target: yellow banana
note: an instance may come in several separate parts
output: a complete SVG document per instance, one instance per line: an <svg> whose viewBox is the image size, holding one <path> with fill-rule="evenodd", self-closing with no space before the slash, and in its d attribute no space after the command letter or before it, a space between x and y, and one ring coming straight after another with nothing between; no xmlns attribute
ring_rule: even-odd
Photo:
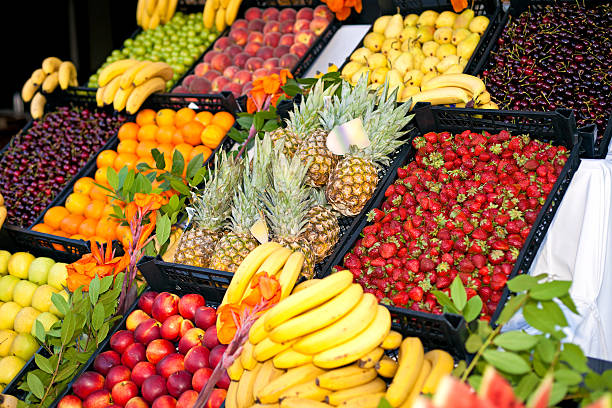
<svg viewBox="0 0 612 408"><path fill-rule="evenodd" d="M333 407L325 403L304 398L286 398L281 401L280 408L331 408Z"/></svg>
<svg viewBox="0 0 612 408"><path fill-rule="evenodd" d="M475 97L476 97L486 90L484 82L478 77L461 73L457 73L455 74L448 74L440 75L431 79L421 86L421 90L424 91L447 87L456 87L464 89L470 92Z"/></svg>
<svg viewBox="0 0 612 408"><path fill-rule="evenodd" d="M240 356L240 360L242 367L246 370L252 370L256 366L258 362L253 356L254 345L248 341L246 341L243 347L242 352Z"/></svg>
<svg viewBox="0 0 612 408"><path fill-rule="evenodd" d="M169 0L169 2L163 21L165 23L171 20L175 13L178 2L178 0Z"/></svg>
<svg viewBox="0 0 612 408"><path fill-rule="evenodd" d="M424 360L418 376L413 387L405 401L400 406L400 408L412 408L413 404L416 399L422 392L423 385L431 371L431 364L428 360Z"/></svg>
<svg viewBox="0 0 612 408"><path fill-rule="evenodd" d="M146 0L146 11L148 14L148 15L152 16L156 8L157 4L157 0Z"/></svg>
<svg viewBox="0 0 612 408"><path fill-rule="evenodd" d="M98 77L98 84L100 88L108 84L111 80L117 76L121 75L128 69L139 62L139 61L131 59L125 59L116 61L103 68Z"/></svg>
<svg viewBox="0 0 612 408"><path fill-rule="evenodd" d="M53 57L49 57L45 59L44 59L42 63L42 69L46 74L50 74L57 71L62 62L59 58Z"/></svg>
<svg viewBox="0 0 612 408"><path fill-rule="evenodd" d="M138 0L136 13L136 17L137 25L142 26L142 21L143 17L144 9L146 6L145 2L147 1L145 0Z"/></svg>
<svg viewBox="0 0 612 408"><path fill-rule="evenodd" d="M347 408L378 408L381 399L385 396L385 392L380 392L378 393L368 394L353 398L342 402L338 407Z"/></svg>
<svg viewBox="0 0 612 408"><path fill-rule="evenodd" d="M104 105L108 105L113 103L114 99L117 92L120 87L120 81L121 77L115 77L115 78L104 87L103 86L104 91L103 100Z"/></svg>
<svg viewBox="0 0 612 408"><path fill-rule="evenodd" d="M42 90L46 93L52 93L57 87L59 83L59 77L57 72L51 72L45 79L42 84Z"/></svg>
<svg viewBox="0 0 612 408"><path fill-rule="evenodd" d="M379 306L373 322L362 332L347 342L317 354L314 356L313 363L320 367L329 369L339 367L356 361L377 347L389 332L391 325L391 317L387 308L383 306Z"/></svg>
<svg viewBox="0 0 612 408"><path fill-rule="evenodd" d="M437 105L461 103L466 103L472 99L464 89L456 87L446 87L442 88L438 88L420 92L410 97L412 109L417 102L429 102L433 105Z"/></svg>
<svg viewBox="0 0 612 408"><path fill-rule="evenodd" d="M424 353L422 344L419 338L415 337L408 337L402 341L400 348L399 355L398 368L395 376L387 391L386 399L388 400L392 407L398 407L406 400L416 381L423 365L424 357Z"/></svg>
<svg viewBox="0 0 612 408"><path fill-rule="evenodd" d="M158 2L156 8L156 13L159 17L159 23L163 24L164 23L165 23L166 14L168 6L168 0L158 0Z"/></svg>
<svg viewBox="0 0 612 408"><path fill-rule="evenodd" d="M31 115L33 119L39 119L43 117L44 113L44 107L46 103L46 97L39 92L36 92L31 101L30 110Z"/></svg>
<svg viewBox="0 0 612 408"><path fill-rule="evenodd" d="M142 29L146 31L147 30L149 29L151 17L147 12L146 8L146 4L145 5L145 10L143 10L142 14L142 18L141 25ZM144 1L146 2L146 0L142 0Z"/></svg>
<svg viewBox="0 0 612 408"><path fill-rule="evenodd" d="M280 404L276 403L277 404L263 404L257 403L253 405L249 408L280 408Z"/></svg>
<svg viewBox="0 0 612 408"><path fill-rule="evenodd" d="M304 280L304 281L294 287L293 291L290 293L294 294L315 284L320 281L320 279L314 278L312 279Z"/></svg>
<svg viewBox="0 0 612 408"><path fill-rule="evenodd" d="M375 317L378 303L376 298L373 294L367 293L362 296L361 301L345 316L333 324L307 336L297 342L293 347L297 351L309 354L315 354L344 343L353 338L363 331L371 324Z"/></svg>
<svg viewBox="0 0 612 408"><path fill-rule="evenodd" d="M223 8L226 8L226 10L229 3L229 0L219 0L219 6Z"/></svg>
<svg viewBox="0 0 612 408"><path fill-rule="evenodd" d="M287 260L282 270L278 275L279 283L281 287L281 300L284 299L290 295L295 284L301 272L305 258L302 252L298 251L291 254Z"/></svg>
<svg viewBox="0 0 612 408"><path fill-rule="evenodd" d="M483 104L479 106L478 107L478 108L483 109L499 109L499 107L496 103L492 102L488 102L488 103Z"/></svg>
<svg viewBox="0 0 612 408"><path fill-rule="evenodd" d="M59 66L58 73L58 78L60 87L64 90L67 89L70 84L71 80L76 78L77 73L76 72L76 68L71 61L65 61Z"/></svg>
<svg viewBox="0 0 612 408"><path fill-rule="evenodd" d="M273 359L273 363L276 368L283 369L288 369L300 366L312 362L312 355L304 354L296 351L290 348L276 355Z"/></svg>
<svg viewBox="0 0 612 408"><path fill-rule="evenodd" d="M73 78L72 77L69 83L69 85L73 87L77 87L78 86L78 82L76 77Z"/></svg>
<svg viewBox="0 0 612 408"><path fill-rule="evenodd" d="M236 381L231 381L229 387L228 387L226 396L225 401L225 407L228 408L237 408L237 395L239 383Z"/></svg>
<svg viewBox="0 0 612 408"><path fill-rule="evenodd" d="M282 300L277 304L266 314L265 325L265 330L270 331L291 318L305 311L320 305L332 298L346 289L352 283L353 277L352 273L345 270L330 275L324 278L317 284L294 295L288 297Z"/></svg>
<svg viewBox="0 0 612 408"><path fill-rule="evenodd" d="M337 406L348 400L364 395L376 393L383 393L386 389L386 383L380 378L375 378L375 379L365 384L350 388L337 391L328 395L326 402L331 404Z"/></svg>
<svg viewBox="0 0 612 408"><path fill-rule="evenodd" d="M134 79L137 73L146 67L153 63L149 61L140 61L130 67L123 72L120 77L120 86L125 89L132 85L137 85L134 83Z"/></svg>
<svg viewBox="0 0 612 408"><path fill-rule="evenodd" d="M434 394L442 377L451 373L454 367L454 360L450 354L442 350L437 349L427 352L424 356L425 360L428 360L431 364L431 372L427 378L423 386L423 393Z"/></svg>
<svg viewBox="0 0 612 408"><path fill-rule="evenodd" d="M132 84L128 89L124 89L120 87L115 94L115 97L113 101L113 106L115 111L121 111L125 109L128 100L134 90L134 86Z"/></svg>
<svg viewBox="0 0 612 408"><path fill-rule="evenodd" d="M135 114L140 108L142 104L152 93L165 91L166 87L166 81L158 77L155 77L141 85L134 88L127 101L126 108L127 113L131 114Z"/></svg>
<svg viewBox="0 0 612 408"><path fill-rule="evenodd" d="M381 376L387 378L393 378L397 370L398 364L395 360L385 355L375 364L376 372Z"/></svg>
<svg viewBox="0 0 612 408"><path fill-rule="evenodd" d="M263 362L253 386L253 394L256 396L269 383L284 374L285 372L284 370L276 368L273 363L273 360L270 359Z"/></svg>
<svg viewBox="0 0 612 408"><path fill-rule="evenodd" d="M491 96L489 92L485 91L484 90L476 99L476 104L479 105L485 104L491 102Z"/></svg>
<svg viewBox="0 0 612 408"><path fill-rule="evenodd" d="M240 358L236 358L234 362L227 370L228 374L228 375L232 381L239 381L244 371L244 369L241 363Z"/></svg>
<svg viewBox="0 0 612 408"><path fill-rule="evenodd" d="M45 79L47 75L42 69L43 68L39 68L34 71L31 76L32 82L33 80L34 85L38 86L42 85L42 84Z"/></svg>
<svg viewBox="0 0 612 408"><path fill-rule="evenodd" d="M391 330L387 336L383 341L381 345L382 348L386 350L390 350L398 348L401 344L402 339L403 339L402 335L398 332Z"/></svg>
<svg viewBox="0 0 612 408"><path fill-rule="evenodd" d="M33 79L29 78L24 84L24 85L21 92L21 96L24 102L30 102L40 87L40 85L37 85Z"/></svg>
<svg viewBox="0 0 612 408"><path fill-rule="evenodd" d="M278 402L279 398L285 390L297 385L314 379L325 371L311 364L307 364L305 365L288 370L286 373L271 381L256 394L256 399L261 403L269 404Z"/></svg>
<svg viewBox="0 0 612 408"><path fill-rule="evenodd" d="M320 387L335 391L355 387L369 382L376 378L377 374L375 368L361 368L356 364L352 364L352 365L328 371L325 373L317 377L316 382Z"/></svg>
<svg viewBox="0 0 612 408"><path fill-rule="evenodd" d="M214 6L214 1L212 0L206 0L206 2L204 6L203 17L203 22L205 27L209 29L213 28L215 21L215 12L216 10Z"/></svg>
<svg viewBox="0 0 612 408"><path fill-rule="evenodd" d="M257 377L259 371L262 365L258 363L252 370L245 370L238 384L238 388L236 398L236 404L237 408L247 408L251 406L255 401L253 391L253 386Z"/></svg>
<svg viewBox="0 0 612 408"><path fill-rule="evenodd" d="M228 26L231 26L235 20L237 16L242 0L221 0L222 5L224 1L227 3L223 6L226 7L225 17L225 21Z"/></svg>
<svg viewBox="0 0 612 408"><path fill-rule="evenodd" d="M262 341L262 340L268 336L268 332L266 331L264 326L265 318L267 314L270 309L268 311L264 312L264 314L260 316L252 326L249 332L249 340L252 344L256 345Z"/></svg>
<svg viewBox="0 0 612 408"><path fill-rule="evenodd" d="M226 27L225 16L225 8L221 7L222 8L217 9L215 16L215 26L218 32L222 32L225 28Z"/></svg>
<svg viewBox="0 0 612 408"><path fill-rule="evenodd" d="M357 361L358 366L362 368L370 368L374 367L380 360L384 354L384 350L380 347L376 347L368 353L359 359Z"/></svg>
<svg viewBox="0 0 612 408"><path fill-rule="evenodd" d="M268 337L257 344L254 349L253 354L256 360L262 362L266 360L271 359L278 354L290 348L295 342L295 340L282 343L277 343L273 341Z"/></svg>
<svg viewBox="0 0 612 408"><path fill-rule="evenodd" d="M292 398L303 398L315 401L323 401L327 395L328 395L332 392L330 390L319 387L316 383L314 379L294 386L286 390L280 395L279 399Z"/></svg>
<svg viewBox="0 0 612 408"><path fill-rule="evenodd" d="M155 29L160 23L160 16L157 9L156 9L150 17L147 29Z"/></svg>
<svg viewBox="0 0 612 408"><path fill-rule="evenodd" d="M363 294L363 290L360 285L355 283L350 286L344 291L335 297L323 304L302 314L290 319L278 326L269 333L270 338L276 342L283 342L312 333L333 323L345 315L360 301Z"/></svg>
<svg viewBox="0 0 612 408"><path fill-rule="evenodd" d="M96 92L96 102L98 107L103 107L104 105L104 97L105 87L99 87Z"/></svg>
<svg viewBox="0 0 612 408"><path fill-rule="evenodd" d="M271 276L276 275L280 271L287 260L292 253L292 251L285 247L281 247L276 250L265 260L261 266L257 269L256 274L263 272L267 273Z"/></svg>

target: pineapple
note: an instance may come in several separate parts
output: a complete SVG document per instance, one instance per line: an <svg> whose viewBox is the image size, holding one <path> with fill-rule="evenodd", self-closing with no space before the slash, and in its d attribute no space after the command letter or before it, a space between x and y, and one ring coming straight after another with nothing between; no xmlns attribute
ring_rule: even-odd
<svg viewBox="0 0 612 408"><path fill-rule="evenodd" d="M239 182L242 171L242 163L232 158L228 158L225 152L221 151L215 158L214 169L201 194L192 193L192 206L186 209L192 224L191 228L183 233L179 241L174 258L174 262L189 265L208 268L209 260L214 250L215 246L227 224L227 220L230 214L231 197Z"/></svg>
<svg viewBox="0 0 612 408"><path fill-rule="evenodd" d="M337 218L335 214L327 205L323 190L312 189L312 194L315 205L309 209L306 215L307 221L302 236L311 244L317 263L322 261L331 254L339 239L340 230Z"/></svg>
<svg viewBox="0 0 612 408"><path fill-rule="evenodd" d="M326 189L326 197L333 208L345 216L354 216L360 213L373 195L378 183L378 171L381 165L388 165L390 161L389 155L399 148L405 142L398 139L405 133L403 129L413 117L407 115L409 104L396 105L396 91L389 93L388 84L385 84L383 91L369 103L362 115L353 117L362 117L364 128L371 142L368 147L361 149L351 146L348 153L337 163L330 176ZM363 82L367 80L364 75L350 95L343 95L340 105L350 103L351 100L363 100L363 92L367 93L367 86L363 87Z"/></svg>
<svg viewBox="0 0 612 408"><path fill-rule="evenodd" d="M245 166L241 187L234 196L232 209L231 224L231 229L221 237L215 247L210 263L209 268L224 271L235 272L246 256L258 245L258 241L251 235L250 228L260 216L262 208L259 198L269 183L269 169L272 148L269 136L265 136L263 141L256 138L253 152L252 171L250 166Z"/></svg>
<svg viewBox="0 0 612 408"><path fill-rule="evenodd" d="M292 158L296 151L299 145L302 141L301 136L289 131L285 128L280 127L268 133L272 141L274 146L280 143L283 147L283 152L287 157Z"/></svg>

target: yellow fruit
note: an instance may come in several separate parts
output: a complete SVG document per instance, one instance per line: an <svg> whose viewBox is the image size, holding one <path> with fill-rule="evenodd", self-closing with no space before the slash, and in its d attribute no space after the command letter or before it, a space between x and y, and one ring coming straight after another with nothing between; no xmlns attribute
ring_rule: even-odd
<svg viewBox="0 0 612 408"><path fill-rule="evenodd" d="M34 293L38 288L38 285L32 282L26 280L22 280L15 285L13 293L13 300L21 306L23 307L30 306L31 304Z"/></svg>
<svg viewBox="0 0 612 408"><path fill-rule="evenodd" d="M409 14L404 18L404 22L403 22L405 27L411 27L416 26L417 22L419 18L419 15L415 14Z"/></svg>
<svg viewBox="0 0 612 408"><path fill-rule="evenodd" d="M416 39L417 37L417 28L413 26L409 27L406 27L401 31L399 36L399 40L403 43L407 41Z"/></svg>
<svg viewBox="0 0 612 408"><path fill-rule="evenodd" d="M469 24L474 17L474 11L471 9L466 9L456 18L453 24L453 28L455 29L462 28L466 28L470 25Z"/></svg>
<svg viewBox="0 0 612 408"><path fill-rule="evenodd" d="M0 278L0 301L9 302L13 300L13 294L14 288L20 280L20 279L12 275L7 275Z"/></svg>
<svg viewBox="0 0 612 408"><path fill-rule="evenodd" d="M471 33L468 29L464 28L458 28L453 31L451 39L451 43L456 46L462 41L470 35Z"/></svg>
<svg viewBox="0 0 612 408"><path fill-rule="evenodd" d="M386 37L380 33L372 32L367 34L364 38L363 42L364 46L373 52L379 52Z"/></svg>
<svg viewBox="0 0 612 408"><path fill-rule="evenodd" d="M26 361L32 357L39 347L39 345L35 338L29 333L19 333L14 339L11 346L10 354L14 355Z"/></svg>
<svg viewBox="0 0 612 408"><path fill-rule="evenodd" d="M421 83L422 79L424 75L423 72L422 73L420 69L415 69L408 71L404 76L403 80L406 86L412 86L419 87Z"/></svg>
<svg viewBox="0 0 612 408"><path fill-rule="evenodd" d="M418 41L422 44L433 39L433 35L435 31L435 27L429 25L427 26L423 26L418 28L417 33L417 37Z"/></svg>
<svg viewBox="0 0 612 408"><path fill-rule="evenodd" d="M22 308L17 303L13 302L5 302L0 308L0 329L14 329L14 321L17 315Z"/></svg>
<svg viewBox="0 0 612 408"><path fill-rule="evenodd" d="M443 12L439 14L438 18L436 19L435 24L436 28L445 27L452 27L455 21L458 16L457 14L451 11L443 11Z"/></svg>
<svg viewBox="0 0 612 408"><path fill-rule="evenodd" d="M8 329L2 329L0 332L0 357L6 357L10 352L11 346L17 334L15 331Z"/></svg>
<svg viewBox="0 0 612 408"><path fill-rule="evenodd" d="M477 33L482 36L484 32L488 26L489 22L489 19L485 16L477 16L470 21L468 28L471 32L476 33Z"/></svg>
<svg viewBox="0 0 612 408"><path fill-rule="evenodd" d="M16 376L26 363L23 359L15 356L9 356L3 357L0 361L0 383L7 384Z"/></svg>
<svg viewBox="0 0 612 408"><path fill-rule="evenodd" d="M428 41L422 45L422 50L424 55L427 57L435 56L436 52L440 45L435 41Z"/></svg>
<svg viewBox="0 0 612 408"><path fill-rule="evenodd" d="M47 283L48 277L48 273L52 267L56 263L53 259L45 257L38 257L32 261L29 267L28 272L28 280L37 284L40 285Z"/></svg>
<svg viewBox="0 0 612 408"><path fill-rule="evenodd" d="M372 30L373 32L383 34L388 24L392 17L391 15L385 15L387 16L382 16L380 17L374 22Z"/></svg>
<svg viewBox="0 0 612 408"><path fill-rule="evenodd" d="M50 307L49 311L55 315L61 318L63 317L63 314L58 310L54 304L53 303ZM63 290L58 293L61 296L68 302L69 298L69 294L64 290Z"/></svg>
<svg viewBox="0 0 612 408"><path fill-rule="evenodd" d="M430 56L430 57L425 58L421 66L421 71L425 74L432 72L436 72L436 65L440 62L439 58L434 56Z"/></svg>
<svg viewBox="0 0 612 408"><path fill-rule="evenodd" d="M422 26L434 26L439 14L438 12L431 10L427 10L423 12L422 12L417 21L417 26L421 27Z"/></svg>
<svg viewBox="0 0 612 408"><path fill-rule="evenodd" d="M351 55L350 59L363 65L363 64L367 64L367 57L372 54L372 51L367 48L363 47L361 47L353 52ZM351 75L349 75L349 79ZM344 68L343 71L344 73Z"/></svg>
<svg viewBox="0 0 612 408"><path fill-rule="evenodd" d="M0 250L0 275L6 275L8 272L8 262L11 256L10 252L9 252L5 250Z"/></svg>
<svg viewBox="0 0 612 408"><path fill-rule="evenodd" d="M43 326L45 332L49 331L55 322L59 321L59 319L53 314L49 312L44 312L37 316L35 321L36 321L40 322ZM32 328L31 333L34 336L36 332L36 323L34 323Z"/></svg>
<svg viewBox="0 0 612 408"><path fill-rule="evenodd" d="M36 318L40 313L40 312L33 308L28 306L20 310L15 317L14 326L14 330L19 333L31 333L32 327Z"/></svg>
<svg viewBox="0 0 612 408"><path fill-rule="evenodd" d="M443 44L436 50L436 54L435 54L437 58L442 59L447 56L450 55L456 55L456 51L457 51L455 46L449 43L445 44Z"/></svg>
<svg viewBox="0 0 612 408"><path fill-rule="evenodd" d="M31 306L42 312L48 312L53 304L51 298L52 294L58 291L49 285L42 285L36 289L33 295Z"/></svg>
<svg viewBox="0 0 612 408"><path fill-rule="evenodd" d="M50 269L47 276L47 283L52 287L58 290L64 289L62 288L67 285L66 281L67 277L66 263L58 262L53 265Z"/></svg>
<svg viewBox="0 0 612 408"><path fill-rule="evenodd" d="M33 255L27 252L16 252L10 257L8 264L8 270L9 274L15 276L20 279L28 279L28 270L30 265L35 258Z"/></svg>
<svg viewBox="0 0 612 408"><path fill-rule="evenodd" d="M440 44L447 44L451 42L453 32L452 28L448 27L441 27L437 29L436 30L433 37L436 42Z"/></svg>

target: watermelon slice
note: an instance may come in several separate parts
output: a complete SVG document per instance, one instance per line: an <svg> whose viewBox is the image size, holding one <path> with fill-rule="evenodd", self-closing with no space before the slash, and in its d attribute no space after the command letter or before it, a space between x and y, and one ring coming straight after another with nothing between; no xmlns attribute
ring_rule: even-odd
<svg viewBox="0 0 612 408"><path fill-rule="evenodd" d="M550 405L548 404L552 390L553 382L553 376L549 374L542 381L534 393L530 398L527 405L528 408L546 408Z"/></svg>
<svg viewBox="0 0 612 408"><path fill-rule="evenodd" d="M612 408L612 394L608 393L603 396L599 399L586 407L587 408Z"/></svg>
<svg viewBox="0 0 612 408"><path fill-rule="evenodd" d="M479 402L478 398L470 386L449 375L442 378L439 384L433 399L433 406L441 408L449 407L458 408L475 408L478 406Z"/></svg>
<svg viewBox="0 0 612 408"><path fill-rule="evenodd" d="M489 402L488 406L492 408L515 408L524 407L521 401L517 400L512 387L505 378L498 373L492 366L487 366L480 384L479 395L480 399ZM538 405L537 408L546 407L546 405Z"/></svg>

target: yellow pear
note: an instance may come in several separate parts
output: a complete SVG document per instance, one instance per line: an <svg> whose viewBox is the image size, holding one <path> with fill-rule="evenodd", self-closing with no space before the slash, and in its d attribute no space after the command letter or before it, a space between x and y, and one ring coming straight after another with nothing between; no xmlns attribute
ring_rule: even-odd
<svg viewBox="0 0 612 408"><path fill-rule="evenodd" d="M452 74L463 73L464 67L462 67L458 64L453 64L455 65L452 65L443 73L448 74Z"/></svg>
<svg viewBox="0 0 612 408"><path fill-rule="evenodd" d="M386 78L388 81L389 86L389 90L391 90L397 88L401 85L403 89L403 82L402 73L395 69L391 69L387 74Z"/></svg>
<svg viewBox="0 0 612 408"><path fill-rule="evenodd" d="M435 57L436 56L432 56L430 57L426 57L421 66L421 71L425 74L432 72L437 72L436 67L436 65L440 62L439 58Z"/></svg>
<svg viewBox="0 0 612 408"><path fill-rule="evenodd" d="M422 46L423 55L427 57L430 56L435 56L437 50L440 45L437 42L433 41L429 41L425 43Z"/></svg>
<svg viewBox="0 0 612 408"><path fill-rule="evenodd" d="M454 55L446 55L436 66L436 68L438 72L443 73L447 71L452 65L459 64L459 62L460 58L458 56Z"/></svg>
<svg viewBox="0 0 612 408"><path fill-rule="evenodd" d="M381 52L385 55L389 55L388 54L391 49L399 50L401 46L401 42L396 38L386 38L381 48Z"/></svg>
<svg viewBox="0 0 612 408"><path fill-rule="evenodd" d="M403 74L412 69L414 64L413 57L410 53L402 53L398 58L394 60L392 64L392 68L398 71Z"/></svg>
<svg viewBox="0 0 612 408"><path fill-rule="evenodd" d="M402 102L406 102L412 96L420 92L420 88L417 86L409 85L405 85L405 86L400 96L400 101Z"/></svg>
<svg viewBox="0 0 612 408"><path fill-rule="evenodd" d="M33 295L38 287L35 283L25 280L20 280L15 287L13 293L13 300L21 306L24 307L31 305Z"/></svg>
<svg viewBox="0 0 612 408"><path fill-rule="evenodd" d="M379 17L375 22L374 22L372 30L373 32L383 34L388 24L392 17L393 16L387 15Z"/></svg>
<svg viewBox="0 0 612 408"><path fill-rule="evenodd" d="M360 62L354 61L349 61L343 68L341 74L342 77L348 80L352 77L352 75L365 65Z"/></svg>
<svg viewBox="0 0 612 408"><path fill-rule="evenodd" d="M435 11L431 10L427 10L423 12L422 12L419 17L417 21L417 26L421 27L424 26L431 26L433 27L439 15L439 13Z"/></svg>
<svg viewBox="0 0 612 408"><path fill-rule="evenodd" d="M0 383L6 384L10 383L12 379L16 376L26 363L24 360L16 356L9 356L3 357L0 361Z"/></svg>
<svg viewBox="0 0 612 408"><path fill-rule="evenodd" d="M11 257L8 262L8 270L9 274L17 277L21 279L28 279L28 270L30 265L35 258L33 255L27 252L15 252Z"/></svg>
<svg viewBox="0 0 612 408"><path fill-rule="evenodd" d="M407 40L403 42L400 48L400 51L404 52L408 52L411 48L411 44L412 40Z"/></svg>
<svg viewBox="0 0 612 408"><path fill-rule="evenodd" d="M53 304L51 298L52 294L58 291L52 287L48 285L42 285L36 289L33 295L31 306L42 312L48 312L52 304Z"/></svg>
<svg viewBox="0 0 612 408"><path fill-rule="evenodd" d="M424 55L420 54L416 55L413 55L413 69L420 69L426 57Z"/></svg>
<svg viewBox="0 0 612 408"><path fill-rule="evenodd" d="M410 86L414 86L419 87L421 83L421 81L424 75L420 70L414 69L409 71L404 75L403 80L405 84L406 87Z"/></svg>
<svg viewBox="0 0 612 408"><path fill-rule="evenodd" d="M425 84L430 80L433 78L438 76L438 73L434 71L430 72L429 72L424 75L421 81L421 86Z"/></svg>
<svg viewBox="0 0 612 408"><path fill-rule="evenodd" d="M14 321L18 313L21 311L22 307L14 302L5 302L0 309L0 329L14 329Z"/></svg>
<svg viewBox="0 0 612 408"><path fill-rule="evenodd" d="M424 43L433 39L433 33L435 32L435 28L432 26L423 26L418 28L417 33L417 38L420 43Z"/></svg>
<svg viewBox="0 0 612 408"><path fill-rule="evenodd" d="M451 39L451 43L456 46L457 45L471 34L471 32L466 28L458 28L453 31L453 33Z"/></svg>
<svg viewBox="0 0 612 408"><path fill-rule="evenodd" d="M387 38L395 38L399 37L399 35L403 28L403 18L399 12L392 16L387 25L384 31L384 36Z"/></svg>
<svg viewBox="0 0 612 408"><path fill-rule="evenodd" d="M373 32L367 34L364 38L363 43L364 46L373 52L377 52L381 50L385 38L384 34Z"/></svg>
<svg viewBox="0 0 612 408"><path fill-rule="evenodd" d="M402 43L408 41L406 40L411 40L416 39L417 35L417 28L414 26L409 26L411 27L406 27L400 32L399 39Z"/></svg>
<svg viewBox="0 0 612 408"><path fill-rule="evenodd" d="M50 307L49 311L55 315L61 318L63 317L63 314L59 311L55 305L56 304L52 304ZM63 297L66 301L67 303L69 300L69 294L65 290L61 290L58 294Z"/></svg>
<svg viewBox="0 0 612 408"><path fill-rule="evenodd" d="M455 46L449 43L450 44L444 44L440 45L436 51L436 55L439 59L443 59L445 56L450 55L456 55L457 50Z"/></svg>
<svg viewBox="0 0 612 408"><path fill-rule="evenodd" d="M471 32L476 33L477 33L482 36L484 33L489 24L489 20L488 17L484 16L478 16L471 20L469 24L468 28Z"/></svg>
<svg viewBox="0 0 612 408"><path fill-rule="evenodd" d="M446 44L451 42L453 30L449 27L441 27L437 29L436 30L433 37L436 42L440 44Z"/></svg>
<svg viewBox="0 0 612 408"><path fill-rule="evenodd" d="M34 322L36 318L40 313L40 312L32 307L27 306L20 310L15 317L14 326L14 330L19 333L30 333Z"/></svg>
<svg viewBox="0 0 612 408"><path fill-rule="evenodd" d="M416 25L419 18L419 15L415 14L408 14L404 19L403 23L405 27L417 26Z"/></svg>
<svg viewBox="0 0 612 408"><path fill-rule="evenodd" d="M367 60L366 57L372 54L372 51L367 48L363 47L360 48L354 51L350 58L351 62L352 61L358 62L362 64L367 64Z"/></svg>
<svg viewBox="0 0 612 408"><path fill-rule="evenodd" d="M46 284L48 280L48 274L50 270L55 263L53 259L46 257L39 257L34 259L30 265L28 271L28 280L37 284L37 285Z"/></svg>
<svg viewBox="0 0 612 408"><path fill-rule="evenodd" d="M26 361L30 359L34 354L39 347L37 340L29 333L19 333L15 338L13 342L11 347L10 354L18 357Z"/></svg>
<svg viewBox="0 0 612 408"><path fill-rule="evenodd" d="M8 263L11 256L11 253L5 250L0 250L0 275L6 275L8 272Z"/></svg>
<svg viewBox="0 0 612 408"><path fill-rule="evenodd" d="M453 24L453 28L455 29L460 28L466 28L470 25L469 24L474 17L474 11L471 9L467 9L460 13L459 15L455 20Z"/></svg>
<svg viewBox="0 0 612 408"><path fill-rule="evenodd" d="M480 40L480 37L478 33L473 33L457 45L456 51L456 55L457 55L466 60L469 60Z"/></svg>
<svg viewBox="0 0 612 408"><path fill-rule="evenodd" d="M373 53L373 54L367 57L368 67L372 70L376 69L380 67L387 67L388 63L387 57L383 54L381 53Z"/></svg>
<svg viewBox="0 0 612 408"><path fill-rule="evenodd" d="M9 355L11 346L15 337L18 335L15 331L8 329L2 329L0 332L0 357L4 357Z"/></svg>
<svg viewBox="0 0 612 408"><path fill-rule="evenodd" d="M53 314L49 312L44 312L37 316L36 321L38 321L42 324L45 331L45 332L49 331L55 322L59 321L59 319ZM32 328L31 334L34 336L35 334L35 323Z"/></svg>
<svg viewBox="0 0 612 408"><path fill-rule="evenodd" d="M371 74L371 82L373 83L377 83L382 84L385 82L386 76L389 71L389 68L385 67L379 67L375 69L374 69Z"/></svg>
<svg viewBox="0 0 612 408"><path fill-rule="evenodd" d="M435 22L435 26L436 28L445 27L452 27L455 21L458 16L457 14L451 11L443 11L438 17Z"/></svg>
<svg viewBox="0 0 612 408"><path fill-rule="evenodd" d="M0 301L6 302L10 302L13 298L13 292L14 288L20 280L20 279L12 275L5 275L0 278Z"/></svg>
<svg viewBox="0 0 612 408"><path fill-rule="evenodd" d="M68 264L59 262L53 265L49 271L47 278L48 278L47 283L51 286L58 290L64 289L62 288L67 285L67 271L66 267Z"/></svg>
<svg viewBox="0 0 612 408"><path fill-rule="evenodd" d="M365 66L363 66L357 70L351 77L349 82L353 83L351 84L356 84L363 75L368 75L370 72L369 68Z"/></svg>
<svg viewBox="0 0 612 408"><path fill-rule="evenodd" d="M394 61L402 55L402 51L393 49L390 49L387 55L388 62L389 60L390 65L393 65Z"/></svg>

